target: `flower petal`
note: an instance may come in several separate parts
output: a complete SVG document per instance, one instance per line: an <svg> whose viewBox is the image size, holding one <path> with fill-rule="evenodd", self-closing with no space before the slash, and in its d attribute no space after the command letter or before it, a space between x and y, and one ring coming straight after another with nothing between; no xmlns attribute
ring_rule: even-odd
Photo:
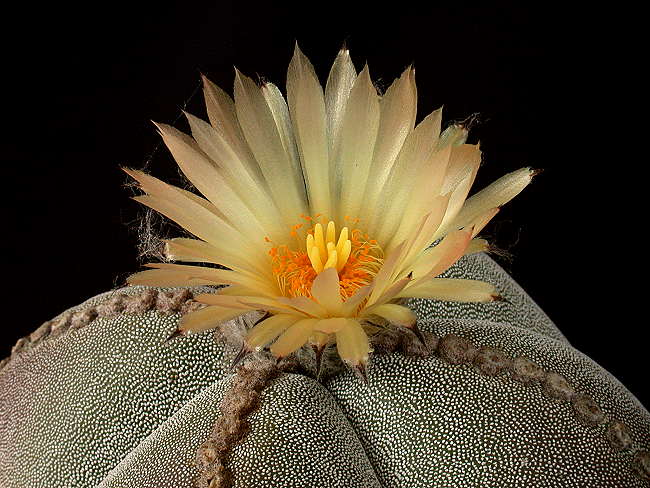
<svg viewBox="0 0 650 488"><path fill-rule="evenodd" d="M358 321L353 319L346 319L347 324L336 333L337 350L342 360L353 366L366 363L370 352L370 347L367 335Z"/></svg>
<svg viewBox="0 0 650 488"><path fill-rule="evenodd" d="M347 102L350 92L357 76L356 70L350 58L348 49L344 47L339 52L331 68L327 81L325 91L325 102L330 153L335 154L337 150L341 125Z"/></svg>
<svg viewBox="0 0 650 488"><path fill-rule="evenodd" d="M249 330L245 339L245 343L251 350L259 350L275 339L288 328L302 319L296 315L286 314L277 314L270 317L259 323Z"/></svg>
<svg viewBox="0 0 650 488"><path fill-rule="evenodd" d="M413 275L416 279L411 286L434 277L445 271L459 259L463 254L471 238L472 230L471 228L467 230L461 230L455 231L449 234L437 245L424 251L411 268Z"/></svg>
<svg viewBox="0 0 650 488"><path fill-rule="evenodd" d="M307 211L303 180L299 162L294 159L292 153L285 150L281 134L282 129L277 126L274 116L260 88L248 77L237 71L234 91L237 116L245 138L260 167L265 179L268 183L271 194L282 215L286 219L294 219ZM292 225L288 220L286 225Z"/></svg>
<svg viewBox="0 0 650 488"><path fill-rule="evenodd" d="M366 299L371 292L374 286L372 283L369 285L367 285L360 288L349 298L343 303L341 314L344 317L350 317L356 315L357 309L364 299Z"/></svg>
<svg viewBox="0 0 650 488"><path fill-rule="evenodd" d="M253 209L265 232L273 241L284 236L285 228L278 210L269 193L268 185L265 181L257 163L251 154L247 153L244 157L237 153L229 144L221 133L209 124L189 113L185 113L191 129L192 135L200 148L218 168L221 178L233 189L248 208Z"/></svg>
<svg viewBox="0 0 650 488"><path fill-rule="evenodd" d="M489 249L489 245L488 240L477 238L471 240L465 251L464 255L474 254L480 252L487 252Z"/></svg>
<svg viewBox="0 0 650 488"><path fill-rule="evenodd" d="M164 142L185 175L199 191L223 213L230 224L239 228L247 235L264 236L265 232L256 215L224 179L217 167L200 149L194 140L185 134L166 124L156 124ZM261 238L258 247L262 250L264 242Z"/></svg>
<svg viewBox="0 0 650 488"><path fill-rule="evenodd" d="M212 245L201 240L186 238L174 238L165 241L165 248L164 253L166 258L173 261L196 262L219 264L220 260L220 256L218 250Z"/></svg>
<svg viewBox="0 0 650 488"><path fill-rule="evenodd" d="M494 285L479 280L434 278L416 285L405 288L397 297L424 298L447 301L470 302L490 302L498 299L499 295Z"/></svg>
<svg viewBox="0 0 650 488"><path fill-rule="evenodd" d="M157 286L161 287L170 286L190 286L224 284L233 284L237 282L237 273L232 271L194 266L179 265L167 263L151 263L144 266L154 268L158 268L143 271L130 275L127 279L127 283L131 285Z"/></svg>
<svg viewBox="0 0 650 488"><path fill-rule="evenodd" d="M379 124L379 98L372 82L366 65L355 81L347 101L345 113L341 123L340 142L335 158L334 174L335 178L335 189L340 192L334 196L337 203L337 213L339 221L343 221L346 215L355 216L359 215L364 197L364 190L367 182L373 155Z"/></svg>
<svg viewBox="0 0 650 488"><path fill-rule="evenodd" d="M440 109L430 114L408 135L386 182L381 191L382 195L390 196L379 200L371 207L374 218L369 224L368 232L380 242L390 242L394 234L398 229L405 211L411 200L413 190L417 183L422 177L423 169L434 150L440 126Z"/></svg>
<svg viewBox="0 0 650 488"><path fill-rule="evenodd" d="M293 57L288 68L287 79L287 99L299 152L303 166L303 172L308 192L311 214L322 213L327 216L332 216L331 183L326 111L323 91L312 65L296 44Z"/></svg>
<svg viewBox="0 0 650 488"><path fill-rule="evenodd" d="M215 328L220 324L246 313L244 309L236 309L218 306L210 306L200 310L188 313L181 318L179 330L183 332L200 332Z"/></svg>
<svg viewBox="0 0 650 488"><path fill-rule="evenodd" d="M395 304L388 303L375 306L365 310L364 312L364 316L376 315L382 317L390 323L410 328L416 322L417 318L414 312L407 307Z"/></svg>
<svg viewBox="0 0 650 488"><path fill-rule="evenodd" d="M536 172L530 168L526 167L508 174L500 178L484 189L480 191L468 199L458 214L441 232L443 232L447 229L456 229L467 225L489 210L501 206L509 201L517 195L530 183Z"/></svg>
<svg viewBox="0 0 650 488"><path fill-rule="evenodd" d="M328 312L324 307L315 301L303 296L300 296L292 298L282 297L277 298L278 302L291 307L307 315L314 317L328 317Z"/></svg>
<svg viewBox="0 0 650 488"><path fill-rule="evenodd" d="M365 187L363 214L375 209L385 193L384 189L398 156L402 150L409 134L413 132L415 124L417 107L417 93L415 81L414 71L410 65L404 71L400 77L394 81L380 100L380 120L369 180L374 183Z"/></svg>
<svg viewBox="0 0 650 488"><path fill-rule="evenodd" d="M314 330L320 332L327 334L336 333L348 324L348 318L337 317L333 318L324 319L320 320L314 324Z"/></svg>
<svg viewBox="0 0 650 488"><path fill-rule="evenodd" d="M342 300L340 293L339 278L335 268L327 268L316 277L312 285L311 291L312 295L330 314L335 316L341 314Z"/></svg>
<svg viewBox="0 0 650 488"><path fill-rule="evenodd" d="M273 355L279 358L285 357L303 346L309 339L313 332L313 325L319 320L309 318L299 320L286 330L271 346L270 350Z"/></svg>

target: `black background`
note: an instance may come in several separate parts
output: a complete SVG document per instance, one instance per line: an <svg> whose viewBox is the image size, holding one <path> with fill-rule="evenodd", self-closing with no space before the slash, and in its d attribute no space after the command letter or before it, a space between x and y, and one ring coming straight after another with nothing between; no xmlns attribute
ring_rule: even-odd
<svg viewBox="0 0 650 488"><path fill-rule="evenodd" d="M199 84L200 71L229 91L232 86L234 64L247 75L259 75L283 87L294 41L298 40L323 81L338 50L345 41L359 70L367 60L373 78L384 88L412 61L416 67L420 118L444 103L446 121L459 120L478 112L482 121L472 132L472 142L480 140L485 160L474 189L526 164L546 171L499 215L487 230L514 258L499 261L556 323L573 345L619 378L647 407L650 403L644 375L647 321L641 318L647 290L634 279L642 274L647 205L638 203L645 183L644 150L637 141L643 127L631 122L621 110L633 108L635 69L623 59L635 46L624 39L627 21L547 4L539 8L502 3L475 7L463 2L421 3L400 2L382 7L378 4L314 3L263 5L248 3L106 3L87 10L59 4L53 7L25 5L5 14L3 35L3 130L1 143L4 229L3 246L5 294L0 357L7 356L13 343L53 316L91 296L122 284L125 276L138 269L136 227L141 208L133 201L120 166L147 167L156 175L172 182L178 173L149 120L165 122L186 130L181 107L205 118Z"/></svg>

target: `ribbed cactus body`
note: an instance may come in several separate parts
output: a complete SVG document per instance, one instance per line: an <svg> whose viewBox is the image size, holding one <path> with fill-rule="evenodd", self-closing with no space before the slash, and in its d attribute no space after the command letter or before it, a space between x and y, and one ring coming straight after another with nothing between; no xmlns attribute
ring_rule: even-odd
<svg viewBox="0 0 650 488"><path fill-rule="evenodd" d="M507 301L488 304L459 304L417 300L411 302L420 317L420 328L433 334L434 352L425 358L400 351L374 355L368 370L368 386L349 370L319 382L303 374L285 373L273 380L260 394L259 405L247 418L251 430L231 450L228 463L234 487L481 487L486 486L531 487L572 486L647 487L647 452L650 447L650 415L616 379L571 346L548 318L501 268L485 255L466 256L447 275L493 282ZM126 310L87 321L24 345L0 371L0 485L4 487L93 487L179 488L192 486L200 471L194 464L198 447L206 440L219 416L221 402L234 380L229 368L232 350L213 339L210 333L164 342L177 325L178 314L161 315L164 304L142 314ZM92 310L119 292L139 296L145 289L131 288L95 297L73 310Z"/></svg>

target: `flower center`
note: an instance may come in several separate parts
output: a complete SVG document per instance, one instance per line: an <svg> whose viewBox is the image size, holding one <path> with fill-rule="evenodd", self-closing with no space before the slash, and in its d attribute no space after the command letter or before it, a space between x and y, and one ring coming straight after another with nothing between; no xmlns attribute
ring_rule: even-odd
<svg viewBox="0 0 650 488"><path fill-rule="evenodd" d="M347 226L342 228L337 238L335 221L328 221L325 226L319 222L309 229L304 240L298 239L298 231L303 224L294 225L290 234L296 238L296 251L288 245L274 246L269 252L272 259L273 272L276 276L280 289L285 296L304 296L311 297L311 286L318 273L328 268L336 268L338 274L341 295L344 300L352 296L357 289L370 283L383 263L383 252L376 240L372 240L360 230L355 228L350 231ZM314 222L312 217L304 217L309 223Z"/></svg>

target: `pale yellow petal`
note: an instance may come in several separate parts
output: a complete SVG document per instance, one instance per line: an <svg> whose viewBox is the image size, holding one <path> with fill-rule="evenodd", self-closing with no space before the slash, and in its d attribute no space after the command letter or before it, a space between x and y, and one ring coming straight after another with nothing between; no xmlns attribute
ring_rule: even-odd
<svg viewBox="0 0 650 488"><path fill-rule="evenodd" d="M245 140L236 115L235 105L231 97L224 91L209 80L204 76L202 76L203 84L203 88L207 112L211 125L222 135L229 148L236 154L238 160L245 162L247 170L249 170L261 181L261 171L255 161Z"/></svg>
<svg viewBox="0 0 650 488"><path fill-rule="evenodd" d="M326 309L328 313L334 316L341 314L342 300L340 292L339 278L335 268L327 268L316 277L312 285L311 292L312 296Z"/></svg>
<svg viewBox="0 0 650 488"><path fill-rule="evenodd" d="M188 313L181 318L179 330L185 332L200 332L215 328L220 324L246 313L246 311L241 309L236 309L218 306L210 306L200 310Z"/></svg>
<svg viewBox="0 0 650 488"><path fill-rule="evenodd" d="M501 206L509 201L517 195L530 183L536 172L530 168L523 168L506 175L502 177L484 189L480 191L468 199L456 217L448 225L446 229L441 229L442 233L448 229L454 229L466 226L477 218L491 209Z"/></svg>
<svg viewBox="0 0 650 488"><path fill-rule="evenodd" d="M341 223L346 215L354 217L359 216L364 196L364 192L370 170L379 123L379 98L371 79L366 65L355 81L347 102L344 116L341 123L340 142L335 158L335 189L339 192L334 196L338 206L336 213Z"/></svg>
<svg viewBox="0 0 650 488"><path fill-rule="evenodd" d="M248 331L245 340L246 345L253 350L259 350L275 339L288 328L293 325L298 321L301 320L299 316L288 314L277 314L266 319L256 325Z"/></svg>
<svg viewBox="0 0 650 488"><path fill-rule="evenodd" d="M335 333L337 332L347 325L348 319L340 317L324 319L317 321L314 325L314 330L320 332L328 334Z"/></svg>
<svg viewBox="0 0 650 488"><path fill-rule="evenodd" d="M151 195L142 195L133 197L133 199L155 210L169 218L191 233L213 245L219 252L221 259L219 263L232 269L245 270L264 276L269 275L268 256L259 252L256 248L247 247L245 238L223 221L219 220L216 216L197 204L188 199L185 199L178 193L171 198L163 197L155 197Z"/></svg>
<svg viewBox="0 0 650 488"><path fill-rule="evenodd" d="M389 242L399 227L406 208L411 200L413 191L417 183L422 177L423 169L434 151L440 124L440 109L427 116L407 137L395 163L392 168L388 180L380 192L385 198L380 198L375 202L367 202L374 218L370 221L368 232L380 242Z"/></svg>
<svg viewBox="0 0 650 488"><path fill-rule="evenodd" d="M236 75L234 92L237 116L244 135L249 146L256 159L267 182L273 199L284 217L292 220L298 218L300 214L307 213L306 199L302 177L290 155L285 151L279 129L267 102L260 88L248 77L236 70ZM287 220L288 226L292 223Z"/></svg>
<svg viewBox="0 0 650 488"><path fill-rule="evenodd" d="M272 298L257 296L238 296L239 300L242 304L251 308L251 309L264 310L272 312L294 314L301 316L305 316L306 314L289 305L281 302L281 300L287 300L284 297Z"/></svg>
<svg viewBox="0 0 650 488"><path fill-rule="evenodd" d="M395 304L388 303L374 306L364 311L364 315L367 316L376 315L385 319L390 323L411 328L416 321L417 317L414 312L407 307Z"/></svg>
<svg viewBox="0 0 650 488"><path fill-rule="evenodd" d="M217 249L210 244L200 240L185 238L174 238L165 241L165 249L164 253L166 258L173 261L196 262L203 262L216 264L220 264L221 260Z"/></svg>
<svg viewBox="0 0 650 488"><path fill-rule="evenodd" d="M321 349L328 344L331 340L331 335L322 332L314 331L312 335L309 339L310 344L314 346L319 349Z"/></svg>
<svg viewBox="0 0 650 488"><path fill-rule="evenodd" d="M459 124L452 124L443 131L438 141L437 149L440 150L448 146L457 146L465 143L467 139L468 135L468 131L463 125Z"/></svg>
<svg viewBox="0 0 650 488"><path fill-rule="evenodd" d="M376 301L376 299L382 295L388 286L390 286L393 275L400 263L406 243L407 242L402 242L387 256L381 268L373 280L373 289L367 304L370 305Z"/></svg>
<svg viewBox="0 0 650 488"><path fill-rule="evenodd" d="M200 294L194 297L195 301L201 303L234 309L251 310L258 309L254 305L242 302L242 299L246 299L251 297L232 296L224 295L218 293L208 293L204 294Z"/></svg>
<svg viewBox="0 0 650 488"><path fill-rule="evenodd" d="M476 238L471 240L465 251L465 255L474 254L480 252L487 252L490 247L488 241L484 239Z"/></svg>
<svg viewBox="0 0 650 488"><path fill-rule="evenodd" d="M313 332L313 325L319 320L315 319L301 319L288 328L271 346L270 350L273 355L279 358L285 357L303 346L309 339Z"/></svg>
<svg viewBox="0 0 650 488"><path fill-rule="evenodd" d="M284 305L289 306L300 312L313 317L327 317L329 312L321 305L313 300L302 296L292 298L284 297L277 298L278 302Z"/></svg>
<svg viewBox="0 0 650 488"><path fill-rule="evenodd" d="M343 361L353 366L366 363L370 352L370 347L367 335L358 321L351 319L346 319L347 324L336 333L337 349L339 355Z"/></svg>
<svg viewBox="0 0 650 488"><path fill-rule="evenodd" d="M499 298L499 294L493 285L482 281L465 279L455 279L435 278L404 289L397 297L424 298L447 301L470 302L490 302Z"/></svg>
<svg viewBox="0 0 650 488"><path fill-rule="evenodd" d="M418 259L412 266L411 271L416 279L414 285L419 283L423 280L434 277L448 269L452 265L462 256L471 238L472 230L471 229L455 231L449 234L437 245L424 251Z"/></svg>
<svg viewBox="0 0 650 488"><path fill-rule="evenodd" d="M483 229L501 209L498 206L497 208L489 209L483 214L478 216L471 224L473 227L473 231L472 236L473 238L480 233Z"/></svg>
<svg viewBox="0 0 650 488"><path fill-rule="evenodd" d="M325 103L327 118L327 123L330 154L336 154L338 146L341 124L350 92L357 76L356 71L350 57L349 50L343 47L339 52L333 64L328 77L325 90Z"/></svg>
<svg viewBox="0 0 650 488"><path fill-rule="evenodd" d="M374 285L370 284L362 287L357 290L353 295L344 302L342 308L341 315L345 317L349 317L356 316L358 307L361 305L364 300L368 297L372 290Z"/></svg>
<svg viewBox="0 0 650 488"><path fill-rule="evenodd" d="M246 195L238 195L224 179L217 167L200 149L194 140L185 134L166 124L156 124L164 142L183 172L196 188L224 214L230 224L239 228L242 232L252 236L258 236L258 247L263 250L265 231L252 209L254 208L252 204L248 207L244 199Z"/></svg>
<svg viewBox="0 0 650 488"><path fill-rule="evenodd" d="M284 237L285 229L283 221L275 204L270 196L268 185L263 178L258 166L251 154L243 157L233 150L221 133L209 124L189 113L185 113L191 129L192 135L200 148L210 160L214 162L219 171L220 176L226 183L250 209L253 209L256 217L260 222L267 236L274 240Z"/></svg>
<svg viewBox="0 0 650 488"><path fill-rule="evenodd" d="M327 136L327 118L323 90L312 65L296 44L293 57L288 68L287 79L287 99L295 136L303 166L304 177L307 188L308 199L310 204L310 214L322 213L328 217L332 217L332 203L329 152L329 144Z"/></svg>
<svg viewBox="0 0 650 488"><path fill-rule="evenodd" d="M417 105L417 94L415 82L414 70L409 65L398 79L394 81L380 100L380 120L369 178L370 184L366 186L364 198L364 212L375 209L383 194L384 187L407 137L413 130L415 125Z"/></svg>
<svg viewBox="0 0 650 488"><path fill-rule="evenodd" d="M377 305L385 303L397 297L402 291L413 279L409 276L396 281L384 291L384 293L371 303L369 302L370 305Z"/></svg>
<svg viewBox="0 0 650 488"><path fill-rule="evenodd" d="M445 230L449 228L449 223L453 221L464 204L471 187L473 185L481 160L481 153L478 145L463 144L452 148L449 164L442 191L445 194L449 194L449 200L445 214L439 228L434 237L436 239L444 235Z"/></svg>
<svg viewBox="0 0 650 488"><path fill-rule="evenodd" d="M157 269L152 269L135 273L127 278L127 283L133 285L156 286L162 287L169 286L190 286L224 284L232 284L236 282L237 278L237 273L232 271L196 266L189 266L166 263L151 263L144 266Z"/></svg>

